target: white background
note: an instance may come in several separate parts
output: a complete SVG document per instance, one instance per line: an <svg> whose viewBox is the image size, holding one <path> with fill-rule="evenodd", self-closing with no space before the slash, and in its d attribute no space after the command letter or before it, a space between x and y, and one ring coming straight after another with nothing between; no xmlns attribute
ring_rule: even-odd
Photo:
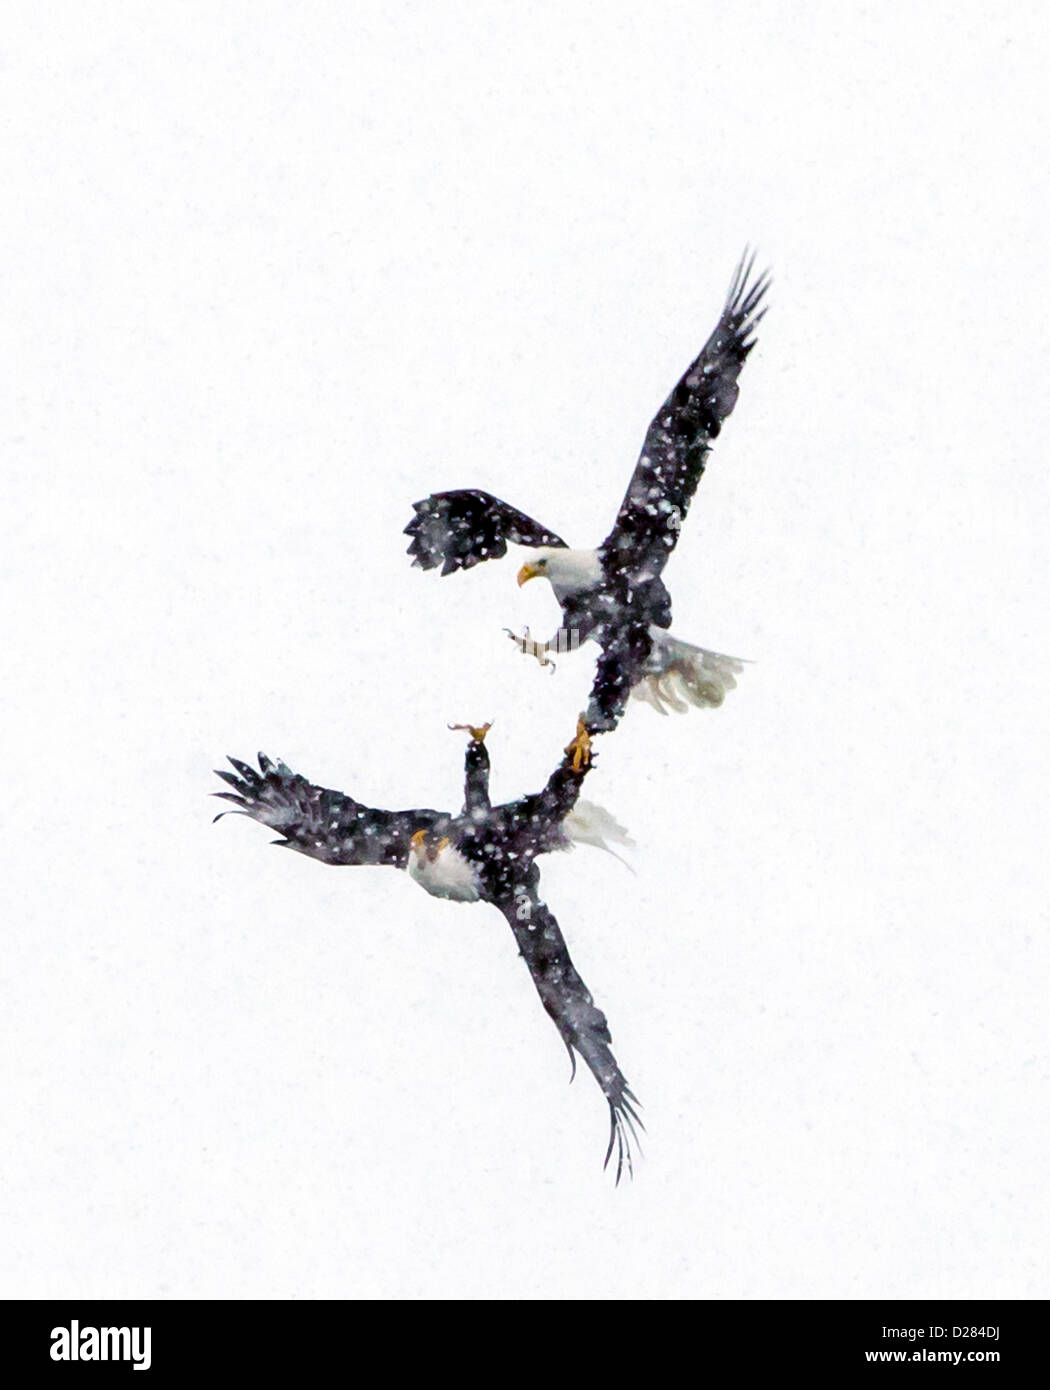
<svg viewBox="0 0 1050 1390"><path fill-rule="evenodd" d="M3 628L2 1295L8 1296L1046 1297L1047 1281L1046 587L1047 581L1046 22L1039 4L565 5L258 3L8 5L2 62ZM649 1136L632 1185L602 1175L606 1106L585 1070L570 1089L566 1056L496 911L436 902L391 870L334 870L269 848L262 828L233 818L213 827L212 767L261 747L319 781L388 807L459 804L462 742L446 722L491 719L496 791L509 797L540 786L568 738L593 672L590 651L546 674L513 652L502 626L554 629L550 590L514 588L515 557L445 581L409 568L401 533L414 499L453 485L489 487L580 545L605 535L652 413L713 325L745 242L775 271L770 310L668 574L680 635L755 660L722 710L666 719L637 706L602 750L588 790L634 830L636 877L594 850L545 861L544 886L642 1103Z"/></svg>

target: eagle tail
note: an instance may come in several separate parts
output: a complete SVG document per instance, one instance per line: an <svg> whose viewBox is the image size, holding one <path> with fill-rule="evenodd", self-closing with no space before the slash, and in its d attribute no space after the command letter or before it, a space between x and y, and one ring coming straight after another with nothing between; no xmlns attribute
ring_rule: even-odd
<svg viewBox="0 0 1050 1390"><path fill-rule="evenodd" d="M620 824L612 814L598 804L580 799L562 822L562 829L571 845L584 844L592 846L611 854L633 872L633 868L612 846L616 845L629 849L635 847L635 843L624 826Z"/></svg>
<svg viewBox="0 0 1050 1390"><path fill-rule="evenodd" d="M668 706L677 712L686 712L690 705L699 708L716 708L723 703L726 693L736 687L736 676L742 672L745 664L743 660L697 647L672 637L660 628L652 627L652 647L641 678L631 690L632 697L650 705L663 715L668 713Z"/></svg>

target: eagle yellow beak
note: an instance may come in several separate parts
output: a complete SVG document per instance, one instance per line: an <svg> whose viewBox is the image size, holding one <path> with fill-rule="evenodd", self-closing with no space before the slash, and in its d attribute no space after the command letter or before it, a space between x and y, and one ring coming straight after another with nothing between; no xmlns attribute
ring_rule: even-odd
<svg viewBox="0 0 1050 1390"><path fill-rule="evenodd" d="M520 587L530 580L541 575L543 571L540 567L532 563L527 563L522 566L517 575L517 584Z"/></svg>

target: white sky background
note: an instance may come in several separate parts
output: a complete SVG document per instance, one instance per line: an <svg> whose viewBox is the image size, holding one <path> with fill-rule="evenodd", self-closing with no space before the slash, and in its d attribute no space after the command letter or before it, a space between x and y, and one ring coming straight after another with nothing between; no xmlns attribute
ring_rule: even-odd
<svg viewBox="0 0 1050 1390"><path fill-rule="evenodd" d="M1047 585L1046 19L1037 4L690 5L260 4L8 6L2 62L3 304L2 630L6 806L0 1041L4 1063L0 1295L15 1296L1047 1297L1046 591ZM607 1107L585 1068L570 1089L566 1055L496 910L439 903L390 870L335 870L267 848L268 833L245 820L211 825L212 766L262 748L317 780L381 805L458 807L463 741L446 722L491 719L496 792L506 798L541 786L570 735L593 671L589 651L546 673L516 655L500 628L554 629L557 607L545 586L514 587L517 557L445 581L409 568L402 531L414 499L453 485L490 488L581 545L606 534L651 415L715 322L733 266L749 240L775 272L770 310L668 574L679 635L756 660L722 710L666 719L637 706L602 750L588 791L634 830L636 878L594 850L543 862L544 887L645 1110L646 1156L619 1191L601 1171Z"/></svg>

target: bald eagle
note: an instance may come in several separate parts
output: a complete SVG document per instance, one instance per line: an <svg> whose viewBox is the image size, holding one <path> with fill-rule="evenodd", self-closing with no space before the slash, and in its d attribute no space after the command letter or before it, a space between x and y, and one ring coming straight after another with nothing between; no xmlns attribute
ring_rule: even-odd
<svg viewBox="0 0 1050 1390"><path fill-rule="evenodd" d="M739 373L755 342L755 331L766 310L761 305L769 283L768 273L753 280L754 256L745 254L734 275L718 325L649 426L641 453L612 530L598 549L573 549L550 529L489 493L471 489L436 493L414 504L415 515L406 528L414 564L428 570L441 564L444 575L505 554L508 542L535 548L536 558L519 569L518 585L540 576L548 579L562 608L562 627L547 644L514 637L521 649L546 659L546 652L570 650L589 639L602 647L584 721L591 733L614 729L632 693L665 713L664 700L675 708L721 704L743 666L739 660L670 638L671 599L660 575L674 547L714 439L737 401Z"/></svg>
<svg viewBox="0 0 1050 1390"><path fill-rule="evenodd" d="M332 865L386 865L403 870L431 895L462 902L487 902L498 908L509 924L541 1000L566 1045L575 1075L575 1053L584 1059L605 1095L610 1110L610 1131L605 1166L616 1150L616 1181L632 1170L631 1139L636 1141L637 1103L613 1055L607 1022L572 963L558 923L539 895L538 855L570 847L575 839L602 844L605 838L622 838L622 828L596 808L579 815L579 792L592 761L589 738L581 723L563 758L541 792L493 807L489 798L490 759L484 741L489 726L455 726L470 733L466 754L464 807L458 815L427 809L392 812L369 807L342 793L314 785L282 764L258 754L259 771L231 757L234 773L216 772L234 791L213 794L236 804L238 811L281 833L276 843Z"/></svg>

